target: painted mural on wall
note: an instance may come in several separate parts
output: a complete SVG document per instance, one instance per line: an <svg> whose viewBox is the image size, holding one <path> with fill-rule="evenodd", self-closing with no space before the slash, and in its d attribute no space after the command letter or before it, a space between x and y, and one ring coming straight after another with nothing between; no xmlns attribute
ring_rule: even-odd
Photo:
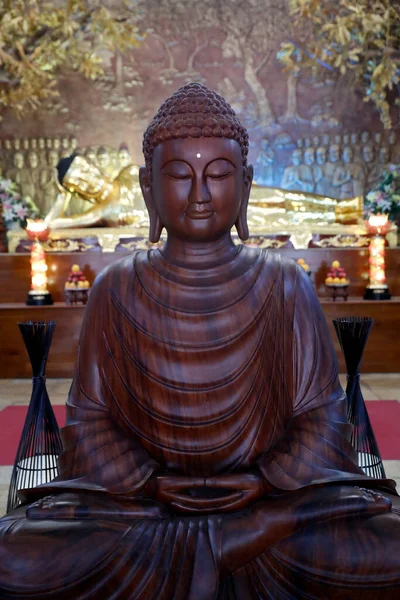
<svg viewBox="0 0 400 600"><path fill-rule="evenodd" d="M275 57L281 42L290 38L293 29L285 0L206 0L199 2L192 0L139 0L142 10L141 30L149 31L142 45L127 56L109 52L102 55L107 66L105 76L93 83L87 82L74 73L63 73L60 83L61 98L21 123L8 114L2 125L1 169L21 174L30 167L50 190L54 183L55 157L78 146L90 152L90 148L126 146L134 163L142 164L141 140L144 129L163 99L187 81L202 81L225 96L248 128L251 139L251 159L255 167L255 181L260 184L312 192L342 198L358 194L371 187L387 164L400 162L397 133L384 133L378 117L346 83L344 79L326 79L322 82L304 77L299 79L284 72ZM60 138L59 148L46 147L46 138ZM21 147L22 139L30 139L26 148Z"/></svg>

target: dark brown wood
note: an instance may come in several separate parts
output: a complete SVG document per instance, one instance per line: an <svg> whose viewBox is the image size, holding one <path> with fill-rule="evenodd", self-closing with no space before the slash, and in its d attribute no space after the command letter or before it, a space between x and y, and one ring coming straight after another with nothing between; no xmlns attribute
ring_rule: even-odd
<svg viewBox="0 0 400 600"><path fill-rule="evenodd" d="M229 231L234 224L242 240L248 236L246 210L253 170L246 162L247 134L224 100L197 83L177 92L160 111L143 139L147 166L140 171L141 186L150 217L150 239L156 243L164 225L169 235L163 250L138 251L105 270L92 287L83 323L73 383L69 394L58 478L38 488L20 491L27 504L0 521L0 598L12 598L156 600L322 599L351 600L371 600L382 587L387 600L397 600L400 582L399 543L400 529L399 502L393 481L367 479L350 444L345 395L340 385L334 353L326 323L312 283L303 268L273 252L234 245ZM207 135L195 135L206 111Z"/></svg>

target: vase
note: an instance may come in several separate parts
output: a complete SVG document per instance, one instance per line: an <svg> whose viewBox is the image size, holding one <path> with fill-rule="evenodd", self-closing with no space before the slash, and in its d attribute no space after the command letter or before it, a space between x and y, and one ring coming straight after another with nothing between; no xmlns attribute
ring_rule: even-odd
<svg viewBox="0 0 400 600"><path fill-rule="evenodd" d="M19 490L32 488L44 483L48 483L58 475L58 458L62 451L62 444L58 425L47 393L45 372L47 360L55 326L55 322L25 322L18 324L22 336L31 362L33 376L32 383L32 392L27 414L17 452L12 473L7 506L7 512L16 508L21 502L18 497Z"/></svg>
<svg viewBox="0 0 400 600"><path fill-rule="evenodd" d="M360 382L360 367L365 346L374 320L367 317L346 317L332 319L344 356L347 372L347 384L346 388L347 402L347 414L349 423L354 426L351 436L352 446L357 454L359 467L369 476L375 478L386 478L385 472L379 450L362 393Z"/></svg>

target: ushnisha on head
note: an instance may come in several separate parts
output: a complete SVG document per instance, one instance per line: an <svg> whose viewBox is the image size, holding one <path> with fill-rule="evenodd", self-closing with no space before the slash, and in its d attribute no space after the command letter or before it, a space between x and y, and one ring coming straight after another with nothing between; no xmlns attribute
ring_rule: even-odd
<svg viewBox="0 0 400 600"><path fill-rule="evenodd" d="M245 240L248 236L246 213L252 178L252 167L247 165L247 160L249 145L248 134L225 99L200 83L191 83L181 88L163 103L144 134L143 149L146 167L140 170L140 182L150 218L150 241L157 241L164 226L170 234L193 240L205 241L218 237L235 225L241 238Z"/></svg>

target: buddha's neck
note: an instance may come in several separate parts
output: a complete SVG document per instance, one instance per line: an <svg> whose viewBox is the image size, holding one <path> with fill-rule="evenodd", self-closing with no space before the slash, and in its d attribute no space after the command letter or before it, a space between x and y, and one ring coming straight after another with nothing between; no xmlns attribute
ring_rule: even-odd
<svg viewBox="0 0 400 600"><path fill-rule="evenodd" d="M238 251L238 247L234 244L229 232L223 236L214 241L200 242L190 242L168 235L167 241L161 252L164 259L176 266L192 269L200 269L211 268L222 265L232 260L236 255Z"/></svg>

